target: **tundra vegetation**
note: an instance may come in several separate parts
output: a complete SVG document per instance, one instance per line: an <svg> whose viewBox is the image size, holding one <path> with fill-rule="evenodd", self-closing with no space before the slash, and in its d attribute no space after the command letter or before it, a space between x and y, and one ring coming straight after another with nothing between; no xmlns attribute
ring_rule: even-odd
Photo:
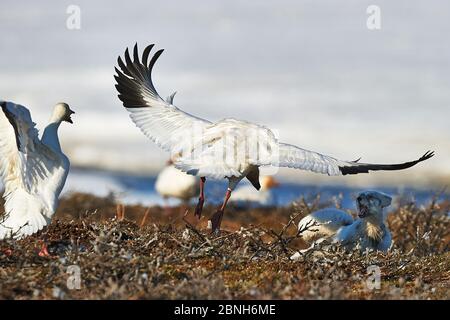
<svg viewBox="0 0 450 320"><path fill-rule="evenodd" d="M450 227L450 201L431 199L427 206L418 206L413 201L397 200L396 210L391 208L387 222L392 233L394 244L389 253L348 251L338 247L318 247L304 255L297 261L290 261L289 257L300 248L306 248L297 229L298 220L313 211L329 205L340 207L339 196L327 201L321 201L320 196L310 199L301 198L291 206L270 209L230 210L219 236L213 236L207 228L207 220L215 211L215 207L207 206L201 220L193 216L192 208L186 215L183 209L175 207L171 215L161 207L125 206L117 202L113 196L101 198L78 193L65 196L62 200L54 222L44 231L25 239L0 241L0 299L449 299L450 275L449 233ZM43 240L47 242L52 257L40 257L37 253ZM379 286L369 285L374 267L381 272Z"/></svg>

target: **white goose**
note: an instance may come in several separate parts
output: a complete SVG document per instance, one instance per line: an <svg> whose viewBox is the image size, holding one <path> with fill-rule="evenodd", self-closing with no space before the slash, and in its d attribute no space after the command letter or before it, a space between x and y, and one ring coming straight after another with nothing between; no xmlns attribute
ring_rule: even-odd
<svg viewBox="0 0 450 320"><path fill-rule="evenodd" d="M155 189L162 197L166 199L171 197L179 199L186 203L191 199L199 193L199 187L198 180L195 176L189 175L183 172L176 168L170 160L168 164L158 175L155 184Z"/></svg>
<svg viewBox="0 0 450 320"><path fill-rule="evenodd" d="M332 175L342 175L364 173L374 170L398 170L408 168L433 156L433 152L428 152L417 160L399 164L373 164L340 160L278 141L271 130L263 126L240 120L226 119L214 123L189 114L179 109L170 101L163 100L157 92L153 84L151 73L155 63L164 50L158 50L148 62L149 55L153 45L146 47L140 60L136 43L132 60L127 48L125 52L125 64L119 56L118 63L121 71L116 68L116 88L119 93L118 97L129 112L132 120L148 138L165 150L171 152L175 167L183 171L200 177L200 198L194 214L200 217L204 200L203 190L206 177L229 179L228 188L222 205L211 218L213 232L219 229L226 204L237 184L245 177L259 190L259 166L270 166L288 167Z"/></svg>
<svg viewBox="0 0 450 320"><path fill-rule="evenodd" d="M242 205L246 207L274 207L276 204L276 200L272 190L280 184L271 176L264 176L260 178L260 183L261 187L259 192L255 191L254 187L247 185L240 187L236 188L233 193L230 201L238 206Z"/></svg>
<svg viewBox="0 0 450 320"><path fill-rule="evenodd" d="M38 131L32 121L29 110L23 106L9 102L0 101L1 110L0 115L0 173L4 184L5 214L0 219L0 240L8 237L21 238L35 233L50 223L52 217L56 210L58 203L58 197L65 183L68 173L70 164L68 158L62 153L57 132L62 120L72 123L71 116L73 112L66 103L58 103L55 107L49 123L45 128L42 138L38 138Z"/></svg>

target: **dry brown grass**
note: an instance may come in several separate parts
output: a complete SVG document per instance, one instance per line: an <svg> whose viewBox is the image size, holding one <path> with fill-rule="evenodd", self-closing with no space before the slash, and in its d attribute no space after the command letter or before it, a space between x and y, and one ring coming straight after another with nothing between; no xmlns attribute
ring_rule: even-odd
<svg viewBox="0 0 450 320"><path fill-rule="evenodd" d="M183 208L174 208L170 214L161 207L124 206L116 203L113 197L99 198L84 194L74 194L62 200L54 222L43 232L23 240L0 241L0 299L237 299L312 299L321 298L344 299L391 299L395 298L422 299L449 299L450 269L449 240L450 220L447 216L449 203L432 203L429 207L419 208L412 204L406 204L391 214L388 221L395 242L393 250L387 254L373 253L345 252L339 248L331 248L318 254L311 254L294 263L288 257L304 244L296 235L296 222L304 215L320 206L318 199L309 203L300 200L296 206L271 209L257 209L241 211L230 208L224 217L223 232L218 236L212 236L206 228L207 220L214 208L206 207L203 218L199 221L191 212L185 217ZM380 290L368 290L366 286L367 268L376 264L382 271ZM81 290L70 290L67 286L67 268L72 265L79 265L81 272ZM45 239L53 258L42 258L37 255L39 239Z"/></svg>

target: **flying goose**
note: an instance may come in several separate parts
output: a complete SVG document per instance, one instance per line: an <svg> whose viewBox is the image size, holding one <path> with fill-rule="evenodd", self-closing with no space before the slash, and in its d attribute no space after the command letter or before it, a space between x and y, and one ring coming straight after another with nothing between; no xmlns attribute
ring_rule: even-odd
<svg viewBox="0 0 450 320"><path fill-rule="evenodd" d="M173 104L173 95L167 100L162 99L155 89L152 79L152 69L163 50L157 51L149 61L149 55L154 45L150 45L145 48L141 60L136 43L131 59L128 47L125 52L125 63L119 55L118 64L121 70L115 67L118 96L135 124L152 141L165 150L171 152L175 167L189 174L200 177L200 198L194 213L200 218L204 200L204 186L207 177L228 179L228 186L222 206L215 213L211 219L213 231L219 230L224 210L232 192L240 181L245 177L259 190L259 166L289 167L331 175L342 175L366 173L372 170L399 170L411 167L432 157L434 153L429 151L417 160L398 164L379 164L361 163L357 161L344 161L279 141L270 129L263 126L236 119L225 119L214 123L182 111Z"/></svg>
<svg viewBox="0 0 450 320"><path fill-rule="evenodd" d="M1 110L0 115L0 173L4 184L5 214L0 219L0 239L11 237L19 239L37 232L50 223L52 217L58 205L58 197L65 183L68 173L70 164L68 159L62 152L58 137L58 129L62 121L72 123L71 116L73 112L66 103L58 103L55 107L49 123L46 127L40 140L38 136L38 131L32 121L29 110L24 106L10 102L0 101Z"/></svg>

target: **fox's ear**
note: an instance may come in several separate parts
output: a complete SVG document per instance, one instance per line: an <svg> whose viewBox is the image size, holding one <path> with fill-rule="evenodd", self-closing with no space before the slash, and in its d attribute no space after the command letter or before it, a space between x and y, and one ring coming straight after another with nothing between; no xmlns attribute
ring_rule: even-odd
<svg viewBox="0 0 450 320"><path fill-rule="evenodd" d="M388 195L383 193L379 193L382 207L384 208L385 207L389 207L387 206L391 205L392 199L393 198Z"/></svg>

